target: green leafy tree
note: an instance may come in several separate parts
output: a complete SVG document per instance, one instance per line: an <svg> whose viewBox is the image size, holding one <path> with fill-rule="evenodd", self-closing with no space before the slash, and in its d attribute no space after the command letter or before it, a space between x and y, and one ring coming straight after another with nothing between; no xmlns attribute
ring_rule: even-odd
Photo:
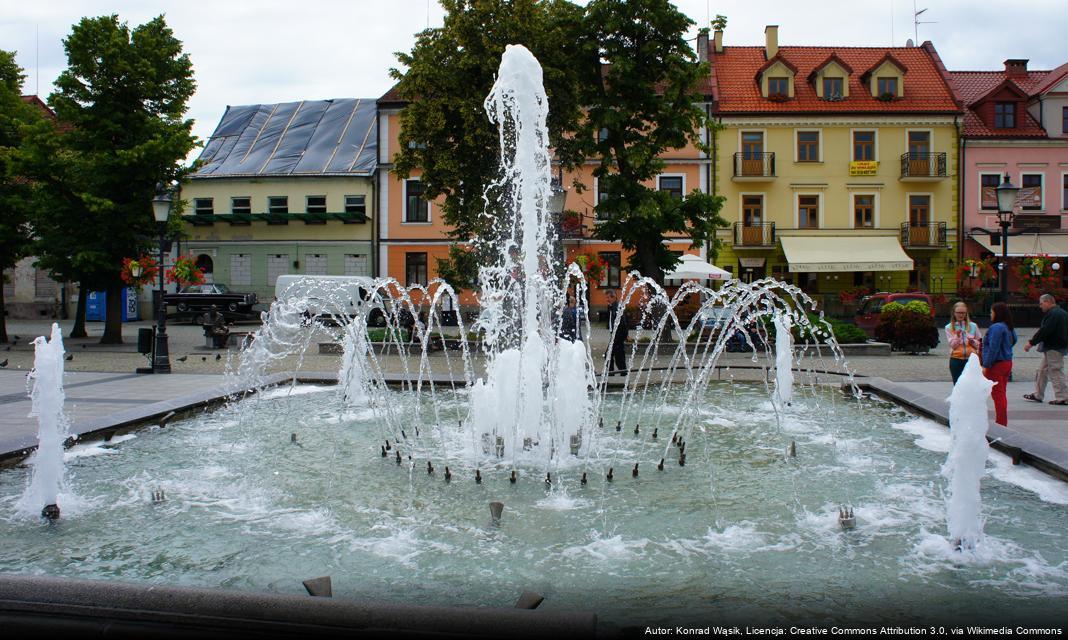
<svg viewBox="0 0 1068 640"><path fill-rule="evenodd" d="M0 274L6 269L10 268L29 253L32 241L30 223L36 203L32 197L33 184L21 173L21 159L25 129L40 117L36 110L21 99L21 88L25 77L16 62L14 52L0 50ZM7 343L5 299L0 285L0 343Z"/></svg>
<svg viewBox="0 0 1068 640"><path fill-rule="evenodd" d="M501 57L508 44L521 44L530 49L542 65L546 92L551 106L548 123L551 143L557 145L565 132L575 129L579 113L573 56L583 9L563 0L441 0L447 16L442 27L421 32L411 52L395 54L407 70L390 70L397 82L396 91L408 103L401 114L400 151L394 156L394 171L405 179L418 171L427 200L444 196L441 212L453 238L464 243L475 237L490 238L493 232L495 193L486 200L486 189L498 176L499 139L496 128L487 118L482 102L495 80ZM458 289L470 287L487 245L477 245L470 251L455 247L448 258L439 262L439 273Z"/></svg>
<svg viewBox="0 0 1068 640"><path fill-rule="evenodd" d="M113 15L82 19L63 42L69 66L59 77L49 102L65 129L53 138L41 137L35 167L51 188L53 198L66 206L46 209L37 225L43 264L76 281L101 287L107 291L107 319L101 343L121 343L121 290L120 261L151 247L158 232L149 205L159 181L170 183L186 173L181 164L197 142L191 133L192 121L184 117L195 87L190 59L161 15L133 29Z"/></svg>
<svg viewBox="0 0 1068 640"><path fill-rule="evenodd" d="M667 233L692 237L694 245L709 244L714 255L719 246L714 230L728 223L718 215L724 198L695 190L678 198L642 183L652 182L667 166L661 154L690 144L708 150L700 136L702 127L710 125L699 86L709 72L707 64L699 64L684 35L693 22L667 0L592 0L586 7L581 58L577 61L581 72L579 99L586 107L584 120L574 135L558 151L562 159L572 167L589 158L599 164L594 171L606 196L595 208L600 219L595 235L606 240L617 240L632 253L628 266L662 283L664 271L672 269L679 259L661 242Z"/></svg>

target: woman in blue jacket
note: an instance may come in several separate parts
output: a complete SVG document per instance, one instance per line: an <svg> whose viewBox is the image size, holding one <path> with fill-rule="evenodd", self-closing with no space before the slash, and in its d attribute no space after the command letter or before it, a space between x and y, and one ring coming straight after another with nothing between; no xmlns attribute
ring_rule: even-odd
<svg viewBox="0 0 1068 640"><path fill-rule="evenodd" d="M1003 302L998 302L992 306L992 324L983 338L982 353L982 363L984 376L996 383L991 392L996 414L996 423L1007 427L1007 406L1006 387L1012 368L1013 347L1018 340L1013 324L1012 316L1007 305Z"/></svg>

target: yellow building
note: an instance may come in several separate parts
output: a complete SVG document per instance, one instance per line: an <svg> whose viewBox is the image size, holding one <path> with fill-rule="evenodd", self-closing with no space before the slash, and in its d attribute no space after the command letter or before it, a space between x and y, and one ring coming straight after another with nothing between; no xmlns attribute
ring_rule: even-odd
<svg viewBox="0 0 1068 640"><path fill-rule="evenodd" d="M714 117L723 127L715 137L715 192L727 198L722 213L732 224L717 263L747 281L768 275L797 283L810 293L829 294L856 288L885 291L924 290L935 294L954 291L957 226L957 151L961 108L944 77L944 67L931 43L905 48L778 47L778 27L767 27L765 47L724 47L722 32L716 32L711 53Z"/></svg>
<svg viewBox="0 0 1068 640"><path fill-rule="evenodd" d="M181 252L194 256L210 280L236 289L256 292L261 301L271 301L277 276L287 274L375 276L376 272L373 243L377 133L374 99L343 99L229 107L200 157L201 165L182 188L186 237Z"/></svg>

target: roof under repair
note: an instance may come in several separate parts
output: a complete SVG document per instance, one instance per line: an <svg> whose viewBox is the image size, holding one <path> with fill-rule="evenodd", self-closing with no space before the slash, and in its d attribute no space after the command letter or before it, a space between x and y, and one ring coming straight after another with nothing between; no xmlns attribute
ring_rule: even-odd
<svg viewBox="0 0 1068 640"><path fill-rule="evenodd" d="M374 99L335 99L274 104L229 106L198 159L203 164L191 177L199 178L258 176L335 175L368 176L375 170L377 153L376 111Z"/></svg>

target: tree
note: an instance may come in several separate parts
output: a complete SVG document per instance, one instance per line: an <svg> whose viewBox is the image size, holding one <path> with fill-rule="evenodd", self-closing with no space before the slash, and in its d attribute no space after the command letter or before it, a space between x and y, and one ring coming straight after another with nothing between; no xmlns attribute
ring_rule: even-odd
<svg viewBox="0 0 1068 640"><path fill-rule="evenodd" d="M595 207L601 222L596 228L595 237L620 241L624 248L633 251L628 266L662 283L664 272L674 267L678 260L661 241L665 234L675 233L692 237L694 245L707 242L715 253L719 245L714 230L728 223L718 215L724 198L695 190L679 199L642 183L654 180L666 166L662 153L686 146L688 142L708 151L700 136L701 127L711 125L697 87L710 71L706 64L698 64L684 36L693 22L666 0L592 0L586 7L579 99L586 107L584 121L558 153L567 164L574 165L588 158L599 162L594 172L607 197Z"/></svg>
<svg viewBox="0 0 1068 640"><path fill-rule="evenodd" d="M25 77L16 62L14 52L0 50L0 273L13 266L29 253L32 240L30 223L35 202L31 195L32 185L20 171L20 163L25 128L33 123L39 116L35 109L21 100L21 88ZM6 328L6 312L2 286L0 286L0 343L6 343L8 339Z"/></svg>
<svg viewBox="0 0 1068 640"><path fill-rule="evenodd" d="M442 28L423 30L411 52L395 54L407 70L391 69L391 74L397 81L396 90L408 103L401 115L400 150L394 158L394 171L405 179L419 170L424 194L429 201L444 195L442 214L453 238L464 243L476 237L490 239L493 227L495 194L485 199L486 189L498 176L499 139L496 128L487 118L482 102L494 83L501 57L508 44L523 44L538 58L543 70L546 92L551 106L548 122L552 144L559 144L565 132L573 130L578 122L579 110L573 55L583 10L563 0L441 0L447 14ZM439 272L457 289L469 287L487 245L481 244L472 248L473 253L456 247L447 259L439 262Z"/></svg>
<svg viewBox="0 0 1068 640"><path fill-rule="evenodd" d="M38 228L44 263L83 283L99 285L107 291L107 319L101 343L121 343L122 282L119 275L122 260L151 247L158 232L150 210L157 182L178 180L186 171L181 164L197 142L191 133L192 121L184 118L188 101L195 89L190 59L161 15L132 30L115 15L82 19L63 42L69 66L59 77L49 102L66 129L43 145L56 144L56 155L50 159L37 154L38 169L53 189L53 197L67 205L41 213Z"/></svg>

